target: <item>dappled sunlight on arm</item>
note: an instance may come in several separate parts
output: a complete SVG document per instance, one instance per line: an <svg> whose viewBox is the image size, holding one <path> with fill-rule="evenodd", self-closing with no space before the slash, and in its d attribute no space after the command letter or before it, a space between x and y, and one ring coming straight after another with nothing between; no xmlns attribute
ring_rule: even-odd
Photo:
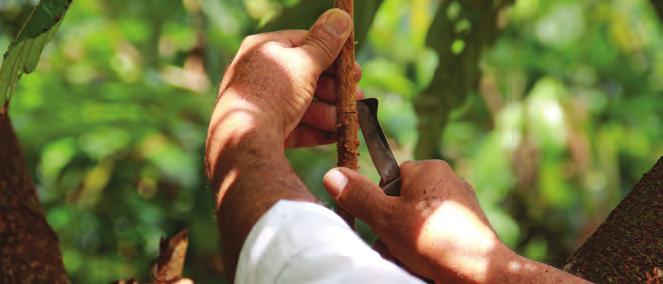
<svg viewBox="0 0 663 284"><path fill-rule="evenodd" d="M460 271L462 267L464 270L471 269L472 279L486 281L493 250L500 244L498 238L485 238L495 234L487 227L483 226L483 222L480 218L476 217L474 212L458 201L452 200L447 200L442 202L428 217L417 240L417 246L420 251L429 251L432 253L437 250L462 251L465 255L456 254L452 255L443 255L444 263L453 263L455 269ZM453 242L440 241L440 236L458 235L463 237Z"/></svg>

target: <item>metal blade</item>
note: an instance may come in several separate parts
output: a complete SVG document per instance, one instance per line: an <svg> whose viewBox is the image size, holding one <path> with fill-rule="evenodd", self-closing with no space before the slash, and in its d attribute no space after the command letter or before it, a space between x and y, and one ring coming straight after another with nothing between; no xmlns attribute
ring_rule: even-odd
<svg viewBox="0 0 663 284"><path fill-rule="evenodd" d="M400 194L400 169L396 160L393 155L387 140L384 134L377 118L378 100L373 98L357 101L358 116L359 124L367 145L371 159L377 170L382 180L380 183L384 185L383 189L387 195L395 196Z"/></svg>

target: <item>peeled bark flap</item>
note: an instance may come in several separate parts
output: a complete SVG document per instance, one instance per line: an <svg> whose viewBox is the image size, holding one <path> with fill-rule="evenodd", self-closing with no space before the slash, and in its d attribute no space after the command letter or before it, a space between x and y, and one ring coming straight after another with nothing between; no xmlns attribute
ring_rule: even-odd
<svg viewBox="0 0 663 284"><path fill-rule="evenodd" d="M663 156L656 164L651 171L647 173L622 202L614 209L603 223L568 261L564 269L583 278L600 283L660 283L663 279L660 272L663 267Z"/></svg>
<svg viewBox="0 0 663 284"><path fill-rule="evenodd" d="M182 274L185 262L185 259L188 246L188 230L184 230L173 237L169 239L162 239L160 243L160 253L156 264L153 268L153 283L176 283L182 280Z"/></svg>

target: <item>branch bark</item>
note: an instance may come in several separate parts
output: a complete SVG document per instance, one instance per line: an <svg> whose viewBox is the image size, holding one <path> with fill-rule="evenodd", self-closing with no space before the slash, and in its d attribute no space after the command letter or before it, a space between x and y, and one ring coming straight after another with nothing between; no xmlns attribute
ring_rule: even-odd
<svg viewBox="0 0 663 284"><path fill-rule="evenodd" d="M578 250L568 261L564 269L579 276L597 283L660 283L663 278L663 156L654 167L647 173L628 195L610 214L606 220Z"/></svg>
<svg viewBox="0 0 663 284"><path fill-rule="evenodd" d="M337 88L337 144L338 166L354 169L358 169L358 148L359 144L357 134L358 128L356 104L356 85L353 79L355 56L355 49L354 30L344 46L335 63L336 68ZM353 0L335 0L335 7L344 10L354 17ZM354 217L337 206L337 212L350 226L354 226Z"/></svg>
<svg viewBox="0 0 663 284"><path fill-rule="evenodd" d="M16 136L8 115L7 105L0 107L0 283L68 283L68 278L64 268L56 234L47 223L44 215L44 211L39 202L36 190L29 174Z"/></svg>

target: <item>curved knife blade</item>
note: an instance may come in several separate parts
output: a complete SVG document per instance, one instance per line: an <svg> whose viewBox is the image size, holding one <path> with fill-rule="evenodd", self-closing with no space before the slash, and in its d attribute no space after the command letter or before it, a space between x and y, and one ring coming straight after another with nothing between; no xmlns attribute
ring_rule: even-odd
<svg viewBox="0 0 663 284"><path fill-rule="evenodd" d="M400 193L400 169L377 118L378 100L374 98L370 98L361 100L357 102L358 116L359 124L366 142L367 147L372 161L378 172L382 180L381 185L386 195L393 196L398 196Z"/></svg>

